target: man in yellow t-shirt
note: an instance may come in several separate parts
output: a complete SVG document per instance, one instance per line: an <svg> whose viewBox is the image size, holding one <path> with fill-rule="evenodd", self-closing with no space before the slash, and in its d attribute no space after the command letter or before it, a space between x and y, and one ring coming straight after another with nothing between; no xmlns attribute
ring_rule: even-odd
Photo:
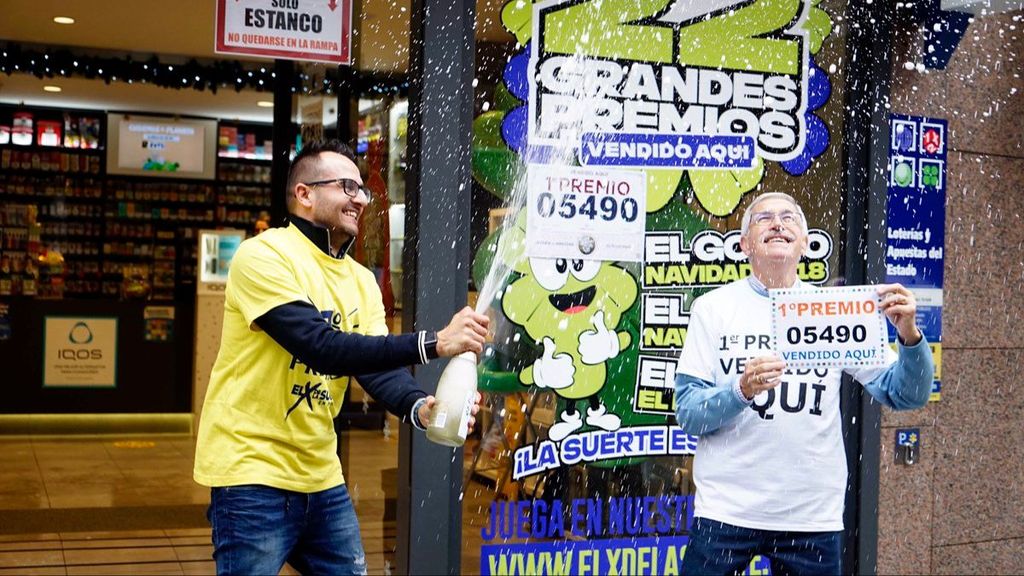
<svg viewBox="0 0 1024 576"><path fill-rule="evenodd" d="M372 198L363 184L351 149L337 142L308 144L293 160L287 181L288 227L269 230L242 243L232 261L227 285L221 347L212 372L199 428L194 473L196 482L211 487L210 519L218 574L277 574L286 561L302 573L365 574L366 566L357 522L336 452L337 438L333 425L350 378L356 376L363 388L392 412L422 429L435 399L421 390L405 367L468 351L481 352L489 319L467 307L455 314L448 326L438 331L388 336L381 294L372 273L345 254L358 232L359 217Z"/></svg>

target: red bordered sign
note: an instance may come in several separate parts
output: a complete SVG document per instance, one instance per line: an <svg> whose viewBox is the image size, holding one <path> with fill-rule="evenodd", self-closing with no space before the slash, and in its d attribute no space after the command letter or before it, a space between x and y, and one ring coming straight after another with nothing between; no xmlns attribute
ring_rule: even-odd
<svg viewBox="0 0 1024 576"><path fill-rule="evenodd" d="M217 53L324 62L345 65L351 64L352 0L217 0L215 49Z"/></svg>

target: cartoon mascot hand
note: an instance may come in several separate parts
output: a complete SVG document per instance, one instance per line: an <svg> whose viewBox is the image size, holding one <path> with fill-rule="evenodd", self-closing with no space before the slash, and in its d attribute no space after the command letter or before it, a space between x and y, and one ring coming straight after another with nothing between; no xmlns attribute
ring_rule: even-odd
<svg viewBox="0 0 1024 576"><path fill-rule="evenodd" d="M580 334L578 351L583 362L590 365L599 364L617 356L620 350L620 343L618 335L614 330L608 330L605 325L604 310L599 310L590 319L596 330L588 330Z"/></svg>
<svg viewBox="0 0 1024 576"><path fill-rule="evenodd" d="M557 346L550 337L544 336L543 341L544 354L533 364L533 377L535 385L542 388L559 389L567 388L573 384L575 369L571 356L566 353L553 354Z"/></svg>

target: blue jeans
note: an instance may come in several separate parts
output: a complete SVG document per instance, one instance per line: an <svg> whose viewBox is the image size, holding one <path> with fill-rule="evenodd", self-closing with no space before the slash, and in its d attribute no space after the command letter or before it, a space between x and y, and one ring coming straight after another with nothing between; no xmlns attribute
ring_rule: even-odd
<svg viewBox="0 0 1024 576"><path fill-rule="evenodd" d="M213 488L207 516L211 523L214 554L218 575L246 574L277 575L286 561L302 574L366 574L366 564L356 515L345 485L310 494L300 493L265 486L248 485Z"/></svg>
<svg viewBox="0 0 1024 576"><path fill-rule="evenodd" d="M800 532L747 529L700 517L694 519L682 565L682 573L687 575L710 574L721 575L742 573L756 555L763 555L769 559L772 575L837 575L841 573L841 532Z"/></svg>

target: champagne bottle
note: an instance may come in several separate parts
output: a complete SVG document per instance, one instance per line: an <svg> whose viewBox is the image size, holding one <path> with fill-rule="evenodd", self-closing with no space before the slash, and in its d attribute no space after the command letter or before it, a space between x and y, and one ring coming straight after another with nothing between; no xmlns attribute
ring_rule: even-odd
<svg viewBox="0 0 1024 576"><path fill-rule="evenodd" d="M457 447L463 445L468 433L468 425L477 393L477 378L476 355L472 352L465 352L452 358L442 373L435 396L436 400L426 433L429 440L442 445Z"/></svg>

